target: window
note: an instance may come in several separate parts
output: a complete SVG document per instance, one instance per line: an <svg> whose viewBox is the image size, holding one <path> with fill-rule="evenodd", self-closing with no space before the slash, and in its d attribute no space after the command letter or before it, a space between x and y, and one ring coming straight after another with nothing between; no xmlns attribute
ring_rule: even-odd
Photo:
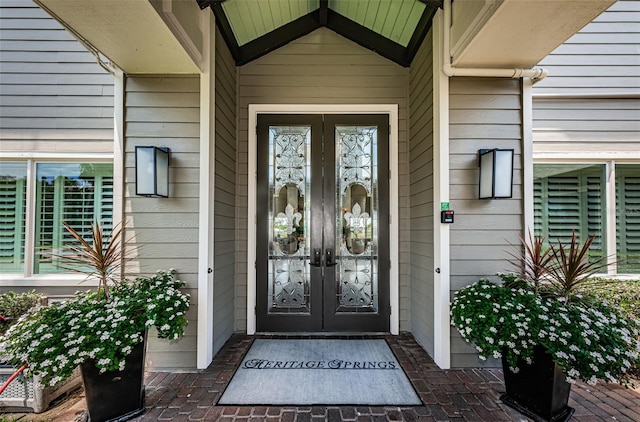
<svg viewBox="0 0 640 422"><path fill-rule="evenodd" d="M54 273L64 271L50 253L65 245L71 238L62 225L63 221L68 223L81 233L90 234L90 225L96 219L108 229L113 225L113 167L111 163L70 163L38 162L0 162L0 273L21 273L25 275ZM34 174L34 180L29 180L27 174Z"/></svg>
<svg viewBox="0 0 640 422"><path fill-rule="evenodd" d="M618 262L617 273L640 273L640 165L624 165L611 163L611 170L615 169L616 204L607 205L607 184L605 175L608 167L604 164L534 164L534 228L536 234L545 237L551 242L561 241L565 242L569 240L574 230L582 242L589 236L595 235L595 239L590 249L590 256L596 259L610 255L616 255ZM615 208L615 231L612 226L608 230L606 210ZM616 251L607 251L606 247L608 236L616 236Z"/></svg>
<svg viewBox="0 0 640 422"><path fill-rule="evenodd" d="M616 237L618 268L618 272L625 273L640 273L640 165L616 165Z"/></svg>
<svg viewBox="0 0 640 422"><path fill-rule="evenodd" d="M24 271L24 253L26 202L26 187L27 167L26 163L14 163L0 163L0 272L11 273L20 273Z"/></svg>

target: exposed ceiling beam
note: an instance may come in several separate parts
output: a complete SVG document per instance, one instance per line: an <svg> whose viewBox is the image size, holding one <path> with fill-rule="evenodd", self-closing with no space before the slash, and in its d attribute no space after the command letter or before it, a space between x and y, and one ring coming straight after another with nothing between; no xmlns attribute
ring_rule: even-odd
<svg viewBox="0 0 640 422"><path fill-rule="evenodd" d="M209 4L214 15L219 29L226 44L230 51L233 58L237 61L240 54L240 48L235 37L230 23L222 7L222 2L220 1ZM211 0L202 0L208 2Z"/></svg>
<svg viewBox="0 0 640 422"><path fill-rule="evenodd" d="M423 3L428 7L434 8L435 9L439 8L443 8L443 0L418 0ZM221 0L223 1L225 0Z"/></svg>
<svg viewBox="0 0 640 422"><path fill-rule="evenodd" d="M227 0L196 0L199 5L200 9L204 9L213 5L222 3Z"/></svg>
<svg viewBox="0 0 640 422"><path fill-rule="evenodd" d="M432 20L438 8L427 4L427 5L418 23L406 48L405 56L408 63L412 62L418 50L422 44L432 25Z"/></svg>
<svg viewBox="0 0 640 422"><path fill-rule="evenodd" d="M427 5L413 34L406 48L400 44L389 39L337 13L329 8L329 0L319 0L319 8L314 11L241 46L238 43L222 5L225 0L196 0L201 8L210 7L214 14L223 37L237 65L241 66L323 26L405 67L410 65L431 26L431 21L438 7L442 5L442 0L419 0Z"/></svg>
<svg viewBox="0 0 640 422"><path fill-rule="evenodd" d="M250 42L239 47L238 55L235 59L238 66L241 66L249 62L289 43L321 27L316 10L272 31Z"/></svg>
<svg viewBox="0 0 640 422"><path fill-rule="evenodd" d="M403 66L407 68L410 64L405 55L405 47L337 13L329 8L327 27L337 33Z"/></svg>
<svg viewBox="0 0 640 422"><path fill-rule="evenodd" d="M328 15L328 0L320 0L319 9L319 21L320 25L325 26L327 25Z"/></svg>

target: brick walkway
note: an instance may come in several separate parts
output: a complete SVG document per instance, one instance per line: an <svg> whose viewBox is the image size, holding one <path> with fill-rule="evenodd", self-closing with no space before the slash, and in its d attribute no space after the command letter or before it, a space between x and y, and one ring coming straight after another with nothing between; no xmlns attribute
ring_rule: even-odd
<svg viewBox="0 0 640 422"><path fill-rule="evenodd" d="M499 396L504 391L501 370L493 369L440 370L410 334L405 333L398 336L385 336L392 349L423 401L424 406L400 407L366 407L348 406L324 407L235 407L215 406L218 400L252 342L252 337L244 335L234 335L226 344L207 370L196 373L172 373L156 372L148 374L146 384L147 412L135 421L271 421L387 421L528 421L525 417L500 403ZM571 421L621 421L640 422L640 390L629 390L619 386L599 384L595 387L576 383L572 388L569 405L577 409Z"/></svg>

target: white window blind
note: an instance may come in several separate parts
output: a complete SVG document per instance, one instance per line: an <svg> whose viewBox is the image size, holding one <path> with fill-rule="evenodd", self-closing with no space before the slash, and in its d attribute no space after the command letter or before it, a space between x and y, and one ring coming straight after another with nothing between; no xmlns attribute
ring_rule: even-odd
<svg viewBox="0 0 640 422"><path fill-rule="evenodd" d="M616 241L617 249L618 271L624 273L640 273L640 165L616 165Z"/></svg>
<svg viewBox="0 0 640 422"><path fill-rule="evenodd" d="M113 181L112 166L108 164L67 164L47 163L38 165L36 173L36 208L38 212L36 218L36 256L34 267L34 274L67 271L60 266L60 258L53 258L51 253L60 254L65 245L75 242L70 234L63 228L62 221L66 222L86 239L91 238L91 225L95 220L104 225L108 232L112 226L113 196Z"/></svg>
<svg viewBox="0 0 640 422"><path fill-rule="evenodd" d="M549 242L554 243L560 241L564 243L570 241L573 230L578 235L581 242L585 241L588 236L597 235L590 249L593 258L604 256L605 252L603 240L605 224L605 203L604 166L546 165L536 165L534 172L536 176L534 182L534 222L536 234L547 238Z"/></svg>
<svg viewBox="0 0 640 422"><path fill-rule="evenodd" d="M24 271L24 249L26 206L26 181L27 167L25 162L20 163L0 163L0 272L13 273Z"/></svg>

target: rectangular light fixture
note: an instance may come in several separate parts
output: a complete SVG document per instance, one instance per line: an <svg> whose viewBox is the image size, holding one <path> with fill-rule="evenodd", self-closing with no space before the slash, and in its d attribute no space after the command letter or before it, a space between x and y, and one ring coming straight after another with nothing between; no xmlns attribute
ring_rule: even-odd
<svg viewBox="0 0 640 422"><path fill-rule="evenodd" d="M162 197L167 198L169 195L169 175L170 149L165 147L147 146L135 146L136 195L150 197Z"/></svg>
<svg viewBox="0 0 640 422"><path fill-rule="evenodd" d="M479 150L479 165L480 169L479 186L479 199L487 199L511 198L513 190L514 149L495 149L483 149Z"/></svg>

